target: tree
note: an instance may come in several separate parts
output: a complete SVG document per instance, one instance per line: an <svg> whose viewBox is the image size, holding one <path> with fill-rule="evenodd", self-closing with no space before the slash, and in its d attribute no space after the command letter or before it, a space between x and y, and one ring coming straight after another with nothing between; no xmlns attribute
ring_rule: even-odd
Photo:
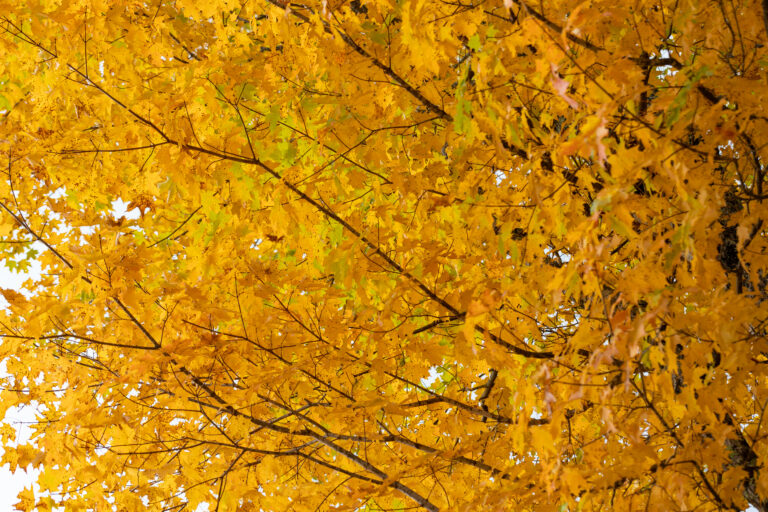
<svg viewBox="0 0 768 512"><path fill-rule="evenodd" d="M19 509L114 510L266 510L742 510L768 510L768 426L763 425L768 396L765 149L768 144L768 4L754 0L483 2L362 0L291 3L278 0L3 2L0 149L5 163L0 192L0 250L6 266L23 269L37 259L44 275L26 283L26 293L1 290L11 309L2 315L0 355L6 365L1 407L35 406L34 442L5 450L12 467L40 466L39 491L22 493ZM134 215L114 214L118 198Z"/></svg>

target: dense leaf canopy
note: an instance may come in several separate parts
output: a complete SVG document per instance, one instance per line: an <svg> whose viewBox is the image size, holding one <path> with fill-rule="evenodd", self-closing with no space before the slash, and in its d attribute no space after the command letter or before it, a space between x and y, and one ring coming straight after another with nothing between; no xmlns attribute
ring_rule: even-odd
<svg viewBox="0 0 768 512"><path fill-rule="evenodd" d="M20 509L113 510L265 510L713 510L768 509L768 405L766 147L768 143L768 3L755 0L549 0L328 0L291 3L280 0L79 0L3 0L0 12L0 256L8 267L24 270L37 259L44 273L20 292L1 290L10 308L0 317L0 356L6 363L0 409L26 405L38 411L32 442L5 451L12 468L39 465L38 490L21 493Z"/></svg>

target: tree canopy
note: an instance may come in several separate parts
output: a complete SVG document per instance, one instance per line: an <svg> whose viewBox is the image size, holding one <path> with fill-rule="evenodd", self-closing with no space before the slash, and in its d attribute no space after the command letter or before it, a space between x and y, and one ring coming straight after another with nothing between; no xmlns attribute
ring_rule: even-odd
<svg viewBox="0 0 768 512"><path fill-rule="evenodd" d="M36 408L32 442L7 448L3 460L13 467L40 466L37 488L20 494L20 510L205 510L213 511L442 510L768 510L768 404L766 147L768 143L768 3L755 0L549 0L345 0L3 1L0 16L0 256L9 268L24 270L36 259L44 272L19 291L0 290L10 308L0 315L0 356L7 368L0 396L0 415L13 405ZM3 426L4 444L14 439L14 428ZM121 200L133 215L115 213Z"/></svg>

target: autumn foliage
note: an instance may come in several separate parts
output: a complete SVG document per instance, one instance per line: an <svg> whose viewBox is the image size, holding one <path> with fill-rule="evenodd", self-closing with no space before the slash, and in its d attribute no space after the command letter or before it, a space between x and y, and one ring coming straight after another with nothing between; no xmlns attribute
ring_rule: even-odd
<svg viewBox="0 0 768 512"><path fill-rule="evenodd" d="M22 492L19 509L196 511L205 502L209 511L454 510L768 510L768 289L768 181L768 3L753 0L573 1L328 0L293 3L276 0L77 1L12 0L0 8L0 256L8 267L24 270L36 259L44 271L21 291L0 290L10 307L0 315L0 354L9 374L2 379L0 415L13 405L37 410L32 442L5 450L4 463L41 468L36 490ZM14 439L14 428L4 426L3 441ZM131 214L116 214L120 199Z"/></svg>

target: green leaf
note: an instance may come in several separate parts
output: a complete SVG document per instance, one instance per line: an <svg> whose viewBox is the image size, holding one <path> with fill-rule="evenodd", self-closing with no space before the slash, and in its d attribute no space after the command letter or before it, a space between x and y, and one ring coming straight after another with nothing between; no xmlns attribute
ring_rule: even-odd
<svg viewBox="0 0 768 512"><path fill-rule="evenodd" d="M475 34L470 37L468 42L467 44L469 48L475 51L480 51L482 46L481 43L480 38L478 34Z"/></svg>

